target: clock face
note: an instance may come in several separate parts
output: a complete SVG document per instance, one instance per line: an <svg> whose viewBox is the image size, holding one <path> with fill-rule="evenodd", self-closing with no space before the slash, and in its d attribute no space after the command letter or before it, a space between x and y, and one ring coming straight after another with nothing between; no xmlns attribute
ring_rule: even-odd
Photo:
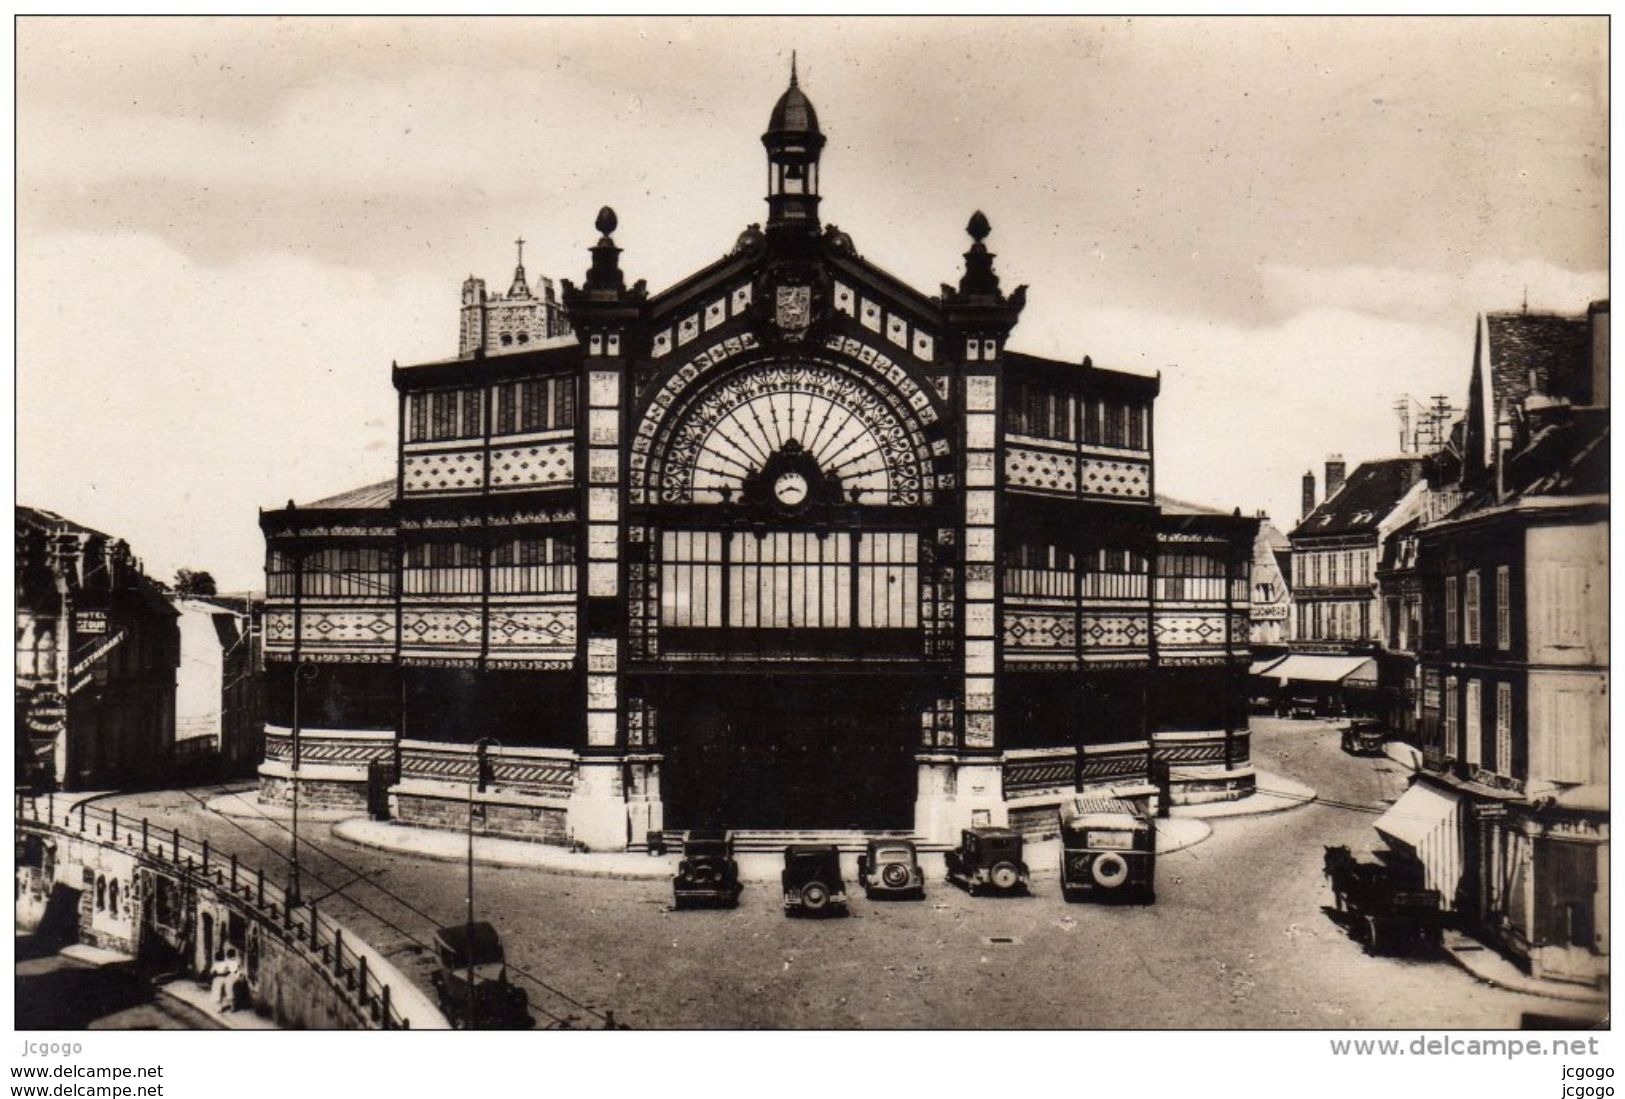
<svg viewBox="0 0 1625 1099"><path fill-rule="evenodd" d="M806 499L808 491L808 485L804 475L792 471L783 473L774 484L774 495L781 504L788 506L796 506Z"/></svg>

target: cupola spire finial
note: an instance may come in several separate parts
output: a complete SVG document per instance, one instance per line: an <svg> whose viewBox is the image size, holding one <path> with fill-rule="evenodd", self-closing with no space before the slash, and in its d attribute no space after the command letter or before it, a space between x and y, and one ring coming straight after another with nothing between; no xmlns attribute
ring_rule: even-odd
<svg viewBox="0 0 1625 1099"><path fill-rule="evenodd" d="M793 48L792 53L792 64L790 78L790 88L798 87L797 60L797 53Z"/></svg>

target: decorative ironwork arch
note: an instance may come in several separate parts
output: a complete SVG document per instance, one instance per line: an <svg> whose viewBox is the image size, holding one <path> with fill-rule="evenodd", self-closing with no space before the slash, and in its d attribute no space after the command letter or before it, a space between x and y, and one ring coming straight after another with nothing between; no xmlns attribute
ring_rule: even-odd
<svg viewBox="0 0 1625 1099"><path fill-rule="evenodd" d="M746 483L788 447L811 458L824 475L839 482L842 495L862 504L925 505L947 481L935 472L935 459L946 453L946 443L927 439L928 430L940 420L932 396L897 363L866 365L826 351L809 350L779 357L755 357L708 371L686 365L672 374L651 398L634 439L630 486L635 501L653 503L719 502L738 498Z"/></svg>

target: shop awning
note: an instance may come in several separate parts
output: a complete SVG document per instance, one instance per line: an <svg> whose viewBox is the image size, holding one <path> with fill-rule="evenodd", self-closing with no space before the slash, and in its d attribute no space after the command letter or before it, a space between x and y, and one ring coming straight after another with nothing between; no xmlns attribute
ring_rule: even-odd
<svg viewBox="0 0 1625 1099"><path fill-rule="evenodd" d="M1266 673L1269 669L1274 667L1289 658L1282 656L1279 656L1253 662L1249 669L1249 675L1261 675Z"/></svg>
<svg viewBox="0 0 1625 1099"><path fill-rule="evenodd" d="M1391 845L1413 853L1423 864L1426 888L1439 890L1444 908L1452 909L1462 870L1460 812L1461 798L1458 794L1417 781L1377 820L1374 827L1380 836Z"/></svg>
<svg viewBox="0 0 1625 1099"><path fill-rule="evenodd" d="M1300 654L1293 654L1268 669L1265 674L1284 683L1290 681L1332 683L1377 683L1376 663L1371 657Z"/></svg>

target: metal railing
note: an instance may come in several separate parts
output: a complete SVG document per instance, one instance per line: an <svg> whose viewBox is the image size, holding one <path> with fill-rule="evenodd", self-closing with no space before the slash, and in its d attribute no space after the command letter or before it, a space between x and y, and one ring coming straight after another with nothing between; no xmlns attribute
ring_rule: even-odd
<svg viewBox="0 0 1625 1099"><path fill-rule="evenodd" d="M139 820L81 802L59 812L53 794L43 799L19 794L15 814L18 829L31 828L76 837L138 854L144 861L195 886L207 886L295 950L353 1008L364 1022L383 1030L410 1029L412 1022L395 1007L391 984L350 942L360 940L318 909L317 904L291 901L285 887L268 878L262 868L247 868L233 855L223 857L205 840L196 840L175 829L154 828L146 817Z"/></svg>

